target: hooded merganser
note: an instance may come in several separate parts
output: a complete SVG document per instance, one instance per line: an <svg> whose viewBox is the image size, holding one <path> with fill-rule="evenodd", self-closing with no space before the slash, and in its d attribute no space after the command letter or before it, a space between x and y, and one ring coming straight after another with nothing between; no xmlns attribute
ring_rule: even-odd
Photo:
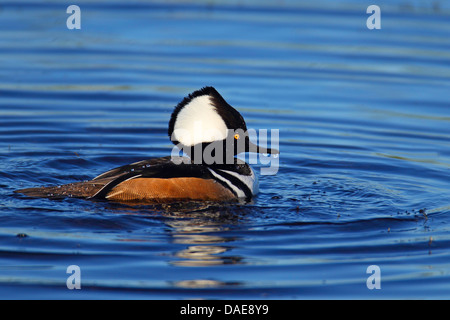
<svg viewBox="0 0 450 320"><path fill-rule="evenodd" d="M279 154L278 150L260 147L250 142L245 121L239 112L229 105L213 87L205 87L188 95L176 106L170 118L168 133L172 142L188 156L171 156L145 160L113 169L100 175L89 181L72 183L66 185L23 189L14 191L32 197L40 197L53 198L72 197L90 199L104 199L121 202L132 201L154 202L158 203L188 200L211 201L231 201L243 198L249 201L258 191L258 181L255 174L249 165L235 156L243 152L254 152L270 154Z"/></svg>

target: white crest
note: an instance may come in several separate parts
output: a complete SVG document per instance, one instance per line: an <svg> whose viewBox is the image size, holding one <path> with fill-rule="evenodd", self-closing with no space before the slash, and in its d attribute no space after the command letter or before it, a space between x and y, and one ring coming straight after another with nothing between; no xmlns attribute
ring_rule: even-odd
<svg viewBox="0 0 450 320"><path fill-rule="evenodd" d="M227 136L227 127L224 121L218 113L212 103L209 95L203 95L194 98L180 110L176 118L172 135L171 140L177 141L186 146L192 146L199 143L206 142L210 142L218 140L224 140Z"/></svg>

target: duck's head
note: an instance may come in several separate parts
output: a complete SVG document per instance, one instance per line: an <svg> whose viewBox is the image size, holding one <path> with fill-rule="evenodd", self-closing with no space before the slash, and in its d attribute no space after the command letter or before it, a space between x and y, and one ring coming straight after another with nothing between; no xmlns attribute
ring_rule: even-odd
<svg viewBox="0 0 450 320"><path fill-rule="evenodd" d="M172 114L169 123L168 133L171 140L174 144L180 147L193 159L195 150L207 151L216 147L222 147L223 153L223 159L229 159L242 152L254 152L270 154L279 154L278 150L266 148L254 144L250 141L245 121L240 113L225 101L215 88L211 87L205 87L190 94L186 97L177 105ZM222 157L212 154L216 160Z"/></svg>

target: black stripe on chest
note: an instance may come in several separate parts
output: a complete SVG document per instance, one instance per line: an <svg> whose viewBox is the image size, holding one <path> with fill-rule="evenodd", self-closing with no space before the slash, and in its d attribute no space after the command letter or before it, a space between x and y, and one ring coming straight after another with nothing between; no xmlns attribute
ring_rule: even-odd
<svg viewBox="0 0 450 320"><path fill-rule="evenodd" d="M214 176L215 180L223 185L233 192L237 197L238 195L234 189L229 186L227 182L228 182L243 192L247 200L251 199L253 195L252 191L248 186L247 184L237 177L221 170L216 170L212 169L216 174L228 181L226 182Z"/></svg>

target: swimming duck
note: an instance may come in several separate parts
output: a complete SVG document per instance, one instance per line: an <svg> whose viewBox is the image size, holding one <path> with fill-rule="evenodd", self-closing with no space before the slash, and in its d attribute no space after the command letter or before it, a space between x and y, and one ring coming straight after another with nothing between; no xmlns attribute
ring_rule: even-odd
<svg viewBox="0 0 450 320"><path fill-rule="evenodd" d="M90 199L103 199L120 202L137 201L160 203L179 201L235 201L239 199L250 200L258 191L258 179L252 168L246 163L235 156L243 152L255 152L269 154L279 154L278 150L261 147L250 142L245 121L240 113L225 101L214 87L205 87L188 95L176 106L169 121L168 134L171 140L184 154L144 160L116 168L101 174L89 181L72 183L64 185L23 189L14 191L31 197L55 198L72 197Z"/></svg>

